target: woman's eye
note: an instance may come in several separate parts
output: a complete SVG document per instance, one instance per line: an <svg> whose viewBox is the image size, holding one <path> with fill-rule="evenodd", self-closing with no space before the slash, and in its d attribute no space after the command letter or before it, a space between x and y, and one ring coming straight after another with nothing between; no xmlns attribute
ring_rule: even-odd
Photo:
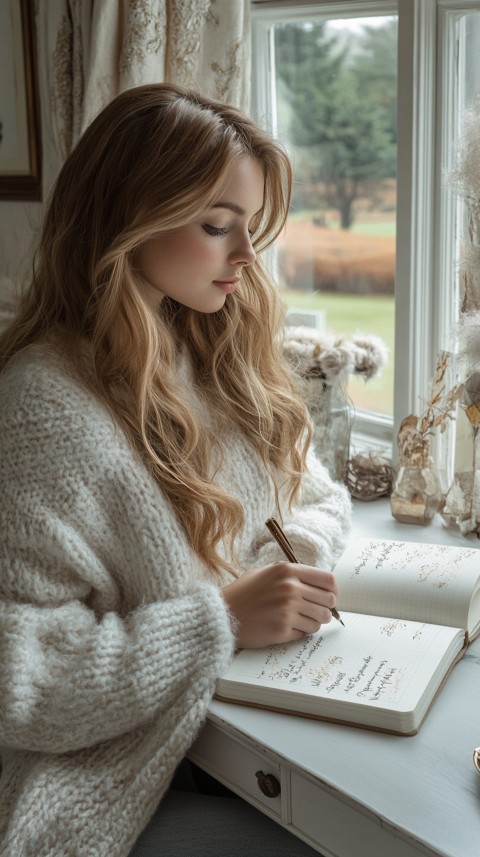
<svg viewBox="0 0 480 857"><path fill-rule="evenodd" d="M213 236L225 236L228 232L228 228L223 228L215 227L208 224L204 224L203 229L209 234Z"/></svg>

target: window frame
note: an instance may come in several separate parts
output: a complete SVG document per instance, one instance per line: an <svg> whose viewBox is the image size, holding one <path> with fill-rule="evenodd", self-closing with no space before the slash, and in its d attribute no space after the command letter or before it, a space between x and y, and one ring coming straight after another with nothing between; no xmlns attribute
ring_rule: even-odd
<svg viewBox="0 0 480 857"><path fill-rule="evenodd" d="M398 14L398 77L397 210L395 292L395 362L393 419L362 411L356 412L354 430L366 442L392 446L402 419L410 413L419 413L427 397L438 353L452 348L452 334L458 311L454 288L456 260L454 235L458 216L458 205L442 178L451 166L453 153L451 131L458 123L457 87L448 84L455 79L458 50L454 23L468 11L480 11L480 0L344 0L252 0L252 54L255 58L252 70L252 104L254 116L275 134L275 117L271 112L273 79L271 88L269 31L273 20L307 20L313 13L328 17L366 17L377 14Z"/></svg>

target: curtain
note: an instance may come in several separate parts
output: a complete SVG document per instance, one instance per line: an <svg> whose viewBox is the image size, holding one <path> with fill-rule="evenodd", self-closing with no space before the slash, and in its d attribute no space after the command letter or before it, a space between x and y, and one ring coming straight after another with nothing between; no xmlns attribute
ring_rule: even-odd
<svg viewBox="0 0 480 857"><path fill-rule="evenodd" d="M249 0L37 0L37 42L42 124L44 196L53 182L63 162L83 130L103 107L119 92L142 83L166 81L195 87L203 93L248 109L250 64Z"/></svg>

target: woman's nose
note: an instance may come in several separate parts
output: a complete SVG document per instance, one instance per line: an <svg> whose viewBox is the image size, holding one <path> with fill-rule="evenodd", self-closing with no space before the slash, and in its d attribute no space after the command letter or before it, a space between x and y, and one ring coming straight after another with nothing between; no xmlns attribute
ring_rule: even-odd
<svg viewBox="0 0 480 857"><path fill-rule="evenodd" d="M230 254L229 260L231 264L245 266L253 263L257 257L251 241L250 235L248 235L234 248Z"/></svg>

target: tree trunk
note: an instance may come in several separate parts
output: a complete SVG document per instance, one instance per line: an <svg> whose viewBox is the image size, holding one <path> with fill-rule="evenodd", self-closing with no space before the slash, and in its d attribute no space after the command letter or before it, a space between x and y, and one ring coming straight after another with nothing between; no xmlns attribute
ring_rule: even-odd
<svg viewBox="0 0 480 857"><path fill-rule="evenodd" d="M339 206L339 210L341 222L341 229L349 230L353 222L352 208L353 198L341 198Z"/></svg>

